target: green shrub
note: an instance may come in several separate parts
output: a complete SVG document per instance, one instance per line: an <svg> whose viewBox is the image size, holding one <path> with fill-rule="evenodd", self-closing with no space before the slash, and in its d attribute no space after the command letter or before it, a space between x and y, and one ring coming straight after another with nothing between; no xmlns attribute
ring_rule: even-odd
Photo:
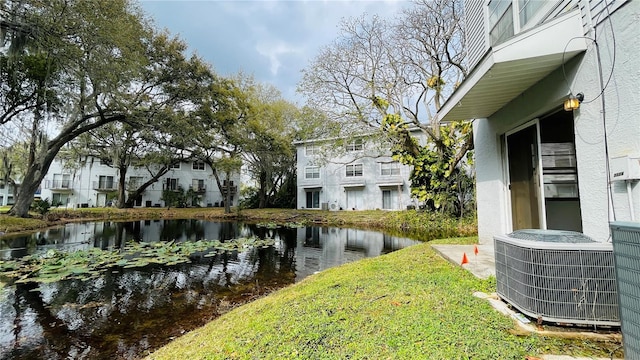
<svg viewBox="0 0 640 360"><path fill-rule="evenodd" d="M48 198L43 199L34 199L34 200L31 205L30 209L35 212L36 212L41 215L43 215L47 214L50 210L52 206L58 206L62 204L60 203L51 203Z"/></svg>

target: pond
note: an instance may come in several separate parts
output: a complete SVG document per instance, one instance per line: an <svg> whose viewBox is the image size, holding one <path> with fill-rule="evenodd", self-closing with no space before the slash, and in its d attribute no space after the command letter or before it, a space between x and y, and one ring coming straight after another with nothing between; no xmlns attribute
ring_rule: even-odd
<svg viewBox="0 0 640 360"><path fill-rule="evenodd" d="M318 271L367 257L377 256L415 244L415 240L395 237L372 231L325 227L274 227L228 222L210 222L199 220L144 220L131 222L97 222L75 223L25 236L0 236L0 259L9 260L37 253L46 253L51 249L70 251L96 248L107 249L120 249L128 242L190 242L204 239L221 241L250 236L273 240L273 245L239 251L221 251L210 256L192 255L191 262L170 266L153 264L137 268L113 267L88 281L66 280L49 283L15 283L0 277L0 358L81 359L138 359L186 332L201 326L236 306L253 300L269 292L296 282Z"/></svg>

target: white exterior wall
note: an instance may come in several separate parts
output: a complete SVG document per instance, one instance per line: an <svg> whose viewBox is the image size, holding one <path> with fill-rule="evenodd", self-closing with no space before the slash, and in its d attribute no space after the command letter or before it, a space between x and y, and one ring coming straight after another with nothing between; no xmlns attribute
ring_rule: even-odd
<svg viewBox="0 0 640 360"><path fill-rule="evenodd" d="M501 157L501 148L500 137L495 127L495 122L488 119L477 119L473 121L476 174L476 198L478 234L480 243L485 244L493 242L493 235L507 233L507 222L509 218L506 187L505 171Z"/></svg>
<svg viewBox="0 0 640 360"><path fill-rule="evenodd" d="M583 233L599 241L607 241L609 237L608 222L614 220L630 220L629 202L625 183L613 183L613 208L609 211L607 191L607 150L609 159L620 156L640 156L640 92L637 87L640 82L640 47L637 38L640 28L637 18L640 8L640 1L630 1L619 7L611 15L611 21L601 21L598 26L597 40L599 45L604 82L612 74L604 94L605 105L603 110L602 97L595 99L601 91L598 74L597 47L591 46L585 54L577 57L562 68L558 69L523 93L487 119L474 120L474 132L476 159L478 217L478 230L481 243L491 243L494 235L512 231L503 152L502 136L507 132L538 117L560 107L569 93L567 81L574 93L583 92L586 98L578 110L574 111L575 140ZM632 199L637 221L640 216L640 187L635 180L632 184ZM615 35L616 60L612 70L613 37L611 33L611 23ZM605 145L603 114L605 118L607 132Z"/></svg>
<svg viewBox="0 0 640 360"><path fill-rule="evenodd" d="M13 204L14 198L13 190L13 186L0 182L0 206L6 206L10 204Z"/></svg>
<svg viewBox="0 0 640 360"><path fill-rule="evenodd" d="M85 205L89 207L105 206L106 200L105 191L100 191L95 189L101 176L113 176L113 191L117 191L119 178L118 170L109 166L101 164L97 159L87 161L85 165L76 170L65 169L63 163L56 159L51 166L41 185L41 198L53 200L54 193L68 194L69 199L68 204L64 204L60 207L75 208ZM162 196L162 192L167 178L178 178L178 183L186 192L192 184L193 179L203 179L206 190L201 196L199 206L218 205L224 200L213 175L211 168L205 165L205 170L194 170L191 162L184 162L180 164L180 169L173 169L163 176L156 182L147 188L142 196L142 207L146 206L150 202L151 206L165 206L164 202L160 200ZM150 177L149 173L143 168L130 167L127 172L127 183L130 177L142 177L142 182L146 182ZM53 187L55 174L68 174L70 178L69 189L60 189L59 184ZM234 174L230 179L239 190L239 174ZM236 205L238 200L237 192L233 197L232 205Z"/></svg>
<svg viewBox="0 0 640 360"><path fill-rule="evenodd" d="M409 179L411 167L400 164L400 175L381 176L381 163L387 163L392 161L390 156L366 157L367 145L365 140L364 150L354 152L320 165L320 179L305 179L305 167L314 166L320 159L315 156L307 156L305 150L307 143L297 143L297 209L307 209L306 198L306 189L320 189L320 209L325 203L329 210L368 210L383 209L383 190L391 190L393 210L401 210L416 204L411 197L411 192ZM346 177L346 165L363 164L363 176ZM355 206L349 202L352 198L348 199L349 191L360 191L361 202ZM398 192L397 184L401 185Z"/></svg>
<svg viewBox="0 0 640 360"><path fill-rule="evenodd" d="M603 80L606 83L610 73L612 78L607 85L602 97L588 103L584 102L576 113L576 122L579 126L576 136L576 145L578 153L582 151L583 155L578 161L580 179L584 185L584 192L581 185L581 193L585 194L583 216L593 217L590 222L584 222L585 232L597 233L608 237L608 225L604 220L631 221L631 214L626 182L615 180L612 184L612 205L611 214L607 218L606 207L601 205L606 198L606 184L604 159L607 155L604 151L605 139L609 160L623 156L640 157L640 42L638 38L640 31L640 1L634 0L626 3L611 14L611 21L605 20L598 24L596 35L592 32L586 34L591 37L597 36L602 66ZM593 99L600 91L596 49L592 48L586 55L571 85L574 90L584 92L587 100ZM631 182L631 195L636 221L640 221L640 186L637 180ZM597 213L585 214L585 210L592 211L597 209ZM606 140L603 132L604 124L606 124ZM613 53L615 45L615 64L613 64ZM590 195L597 194L597 199ZM598 159L597 164L592 159Z"/></svg>

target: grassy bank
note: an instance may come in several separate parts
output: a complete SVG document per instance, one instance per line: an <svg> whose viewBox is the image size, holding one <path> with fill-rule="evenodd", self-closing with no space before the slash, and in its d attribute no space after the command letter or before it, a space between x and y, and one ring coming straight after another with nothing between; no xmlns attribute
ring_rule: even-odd
<svg viewBox="0 0 640 360"><path fill-rule="evenodd" d="M74 221L99 220L120 221L142 219L181 219L236 220L250 222L271 222L279 224L290 222L330 226L345 226L385 231L391 234L425 240L450 237L471 236L476 234L475 218L458 220L432 213L412 211L334 211L279 209L246 209L225 214L221 208L185 208L181 209L151 208L120 209L112 208L87 208L89 209L53 210L41 218L19 219L0 214L0 232L10 233L27 230L35 230Z"/></svg>
<svg viewBox="0 0 640 360"><path fill-rule="evenodd" d="M471 295L475 291L493 292L495 285L490 281L479 280L464 270L444 260L434 252L428 244L422 244L376 258L368 259L324 271L269 296L234 310L209 324L178 339L149 356L150 359L173 359L177 358L200 359L344 359L348 358L369 359L518 359L546 353L598 356L610 356L610 349L614 349L620 344L596 342L592 340L565 340L545 338L537 336L522 336L514 334L512 320L499 314L487 302Z"/></svg>

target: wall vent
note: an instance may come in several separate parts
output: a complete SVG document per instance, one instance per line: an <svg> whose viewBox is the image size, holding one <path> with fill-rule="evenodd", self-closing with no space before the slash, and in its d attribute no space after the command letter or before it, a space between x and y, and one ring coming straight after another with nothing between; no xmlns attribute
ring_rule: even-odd
<svg viewBox="0 0 640 360"><path fill-rule="evenodd" d="M614 265L613 248L611 243L598 243L580 233L567 231L528 229L494 237L495 251L497 291L498 295L523 313L535 319L540 318L545 321L566 324L581 324L615 326L620 326L617 288Z"/></svg>

